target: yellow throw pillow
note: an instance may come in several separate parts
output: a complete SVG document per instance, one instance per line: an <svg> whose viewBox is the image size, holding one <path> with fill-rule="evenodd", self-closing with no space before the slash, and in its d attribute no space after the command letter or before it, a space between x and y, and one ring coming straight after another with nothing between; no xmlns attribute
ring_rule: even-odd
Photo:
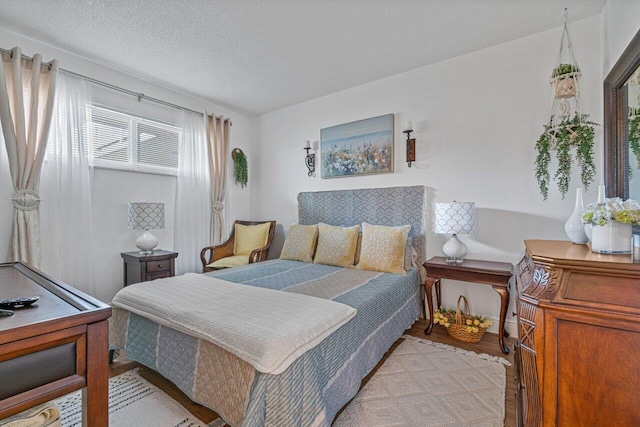
<svg viewBox="0 0 640 427"><path fill-rule="evenodd" d="M413 258L413 237L408 237L406 241L404 255L404 267L405 271L409 271L414 265ZM354 264L357 265L359 262L361 249L362 233L359 233L357 241L356 251Z"/></svg>
<svg viewBox="0 0 640 427"><path fill-rule="evenodd" d="M317 249L314 259L314 263L339 266L342 267L353 267L357 245L358 233L361 226L357 225L350 227L342 227L319 223L318 228L319 232Z"/></svg>
<svg viewBox="0 0 640 427"><path fill-rule="evenodd" d="M292 224L289 228L281 253L280 259L287 260L301 261L309 263L313 262L313 257L316 247L318 236L318 225L308 225Z"/></svg>
<svg viewBox="0 0 640 427"><path fill-rule="evenodd" d="M234 251L234 255L249 255L253 250L264 247L268 240L269 229L271 224L267 222L266 223L255 225L251 225L235 224Z"/></svg>
<svg viewBox="0 0 640 427"><path fill-rule="evenodd" d="M359 261L356 268L361 269L394 273L404 275L404 257L407 238L411 226L409 225L395 227L371 225L363 222L362 227L363 231Z"/></svg>

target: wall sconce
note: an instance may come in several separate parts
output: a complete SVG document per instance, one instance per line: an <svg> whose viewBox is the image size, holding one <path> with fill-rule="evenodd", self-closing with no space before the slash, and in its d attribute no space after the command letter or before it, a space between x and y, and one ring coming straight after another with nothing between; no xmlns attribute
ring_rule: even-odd
<svg viewBox="0 0 640 427"><path fill-rule="evenodd" d="M407 134L406 149L406 161L409 167L411 167L412 162L415 162L415 139L411 138L410 136L413 131L413 125L411 121L407 121L405 124L405 128L403 132Z"/></svg>
<svg viewBox="0 0 640 427"><path fill-rule="evenodd" d="M315 154L313 153L310 154L309 152L311 149L311 145L309 140L306 141L306 145L304 148L306 151L306 155L305 162L308 169L308 176L311 177L315 177Z"/></svg>

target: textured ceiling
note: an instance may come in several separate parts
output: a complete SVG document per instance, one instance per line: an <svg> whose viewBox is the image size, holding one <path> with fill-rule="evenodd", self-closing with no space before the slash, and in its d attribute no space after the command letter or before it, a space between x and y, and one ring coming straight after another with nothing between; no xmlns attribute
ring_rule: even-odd
<svg viewBox="0 0 640 427"><path fill-rule="evenodd" d="M0 26L184 92L252 114L259 114L336 92L558 26L562 24L564 6L568 7L571 21L599 14L606 0L231 0L0 0Z"/></svg>

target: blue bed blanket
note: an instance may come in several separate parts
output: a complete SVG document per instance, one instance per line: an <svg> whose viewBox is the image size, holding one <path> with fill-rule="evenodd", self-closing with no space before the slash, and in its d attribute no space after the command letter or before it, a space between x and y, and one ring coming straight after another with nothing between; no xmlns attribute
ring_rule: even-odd
<svg viewBox="0 0 640 427"><path fill-rule="evenodd" d="M281 260L274 260L216 272L206 274L228 281L288 292L296 292L333 300L357 308L357 315L315 347L301 356L283 373L276 375L255 372L241 426L329 426L336 414L358 391L362 380L375 366L390 347L418 317L420 312L420 280L418 270L412 269L405 276L400 275ZM148 333L149 321L133 314L129 320L126 346L127 356L157 370L193 398L196 375L189 372L190 358L198 358L196 350L190 357L187 350L179 356L166 355L179 363L167 363L162 352L175 352L176 346L168 343L162 333ZM186 349L191 338L172 330L171 334ZM214 407L222 417L224 412Z"/></svg>

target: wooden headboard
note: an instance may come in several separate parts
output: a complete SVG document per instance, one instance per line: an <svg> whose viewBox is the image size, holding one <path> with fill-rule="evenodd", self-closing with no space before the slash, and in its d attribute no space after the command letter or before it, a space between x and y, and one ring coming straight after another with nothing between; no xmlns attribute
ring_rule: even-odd
<svg viewBox="0 0 640 427"><path fill-rule="evenodd" d="M425 261L426 193L426 186L406 186L402 187L326 191L316 192L303 192L298 194L299 223L307 225L314 224L321 222L333 225L350 226L365 222L375 225L386 225L390 226L411 225L411 230L409 234L413 239L413 246L418 256L419 266Z"/></svg>

